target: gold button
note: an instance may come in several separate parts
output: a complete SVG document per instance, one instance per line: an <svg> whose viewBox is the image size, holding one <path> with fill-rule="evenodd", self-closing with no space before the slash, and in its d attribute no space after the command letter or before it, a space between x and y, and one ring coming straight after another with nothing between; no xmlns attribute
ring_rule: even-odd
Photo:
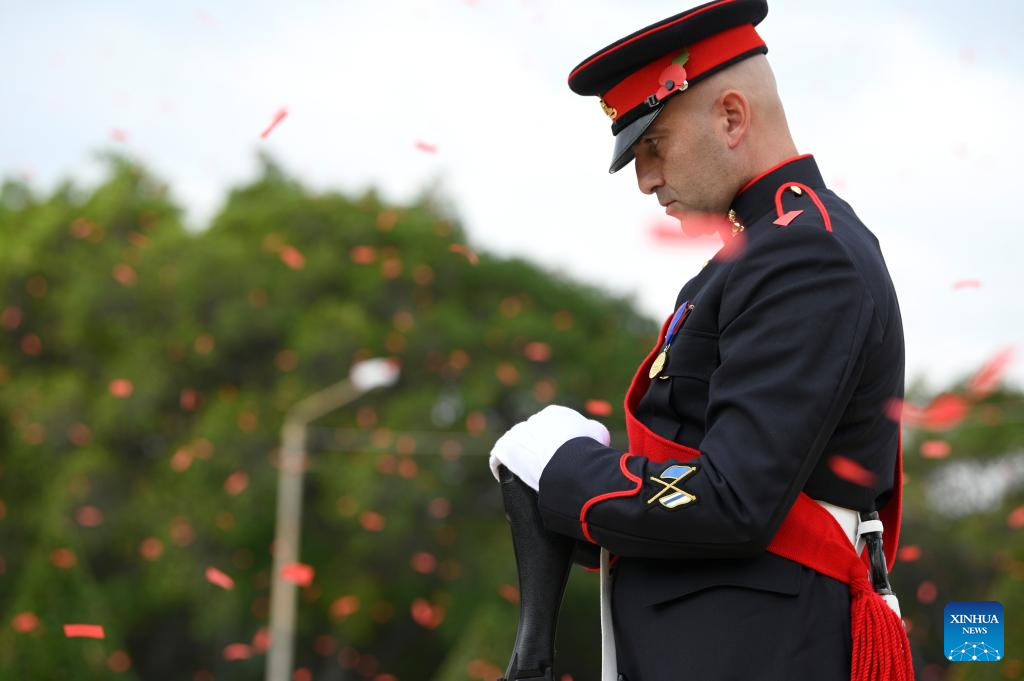
<svg viewBox="0 0 1024 681"><path fill-rule="evenodd" d="M705 260L702 265L702 268L706 266L708 264L709 260Z"/></svg>
<svg viewBox="0 0 1024 681"><path fill-rule="evenodd" d="M801 196L803 192L801 188L795 185L792 185L789 187L793 194L797 196Z"/></svg>

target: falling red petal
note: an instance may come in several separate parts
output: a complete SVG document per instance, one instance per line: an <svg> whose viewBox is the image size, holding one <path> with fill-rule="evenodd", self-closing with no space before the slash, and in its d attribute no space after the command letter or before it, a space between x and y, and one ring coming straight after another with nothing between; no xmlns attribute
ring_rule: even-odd
<svg viewBox="0 0 1024 681"><path fill-rule="evenodd" d="M280 250L279 255L282 261L288 266L293 269L301 269L305 263L305 259L301 252L297 249L291 246L286 246Z"/></svg>
<svg viewBox="0 0 1024 681"><path fill-rule="evenodd" d="M934 440L927 440L922 443L920 448L921 454L924 458L929 458L934 459L947 457L951 450L950 443L944 440L932 439Z"/></svg>
<svg viewBox="0 0 1024 681"><path fill-rule="evenodd" d="M849 458L839 454L832 454L827 461L830 468L836 476L854 484L866 487L873 485L877 480L877 475L863 467L861 464Z"/></svg>
<svg viewBox="0 0 1024 681"><path fill-rule="evenodd" d="M417 572L421 574L428 574L434 571L437 565L437 559L433 554L426 552L418 552L413 554L410 561L412 568Z"/></svg>
<svg viewBox="0 0 1024 681"><path fill-rule="evenodd" d="M277 125L279 123L286 117L287 113L286 108L282 108L275 114L274 118L267 128L262 132L260 136L265 139Z"/></svg>
<svg viewBox="0 0 1024 681"><path fill-rule="evenodd" d="M330 614L336 618L343 618L353 614L360 609L360 599L354 595L344 595L333 601L330 607Z"/></svg>
<svg viewBox="0 0 1024 681"><path fill-rule="evenodd" d="M1024 527L1024 505L1016 507L1008 516L1007 522L1010 527L1014 529L1019 529Z"/></svg>
<svg viewBox="0 0 1024 681"><path fill-rule="evenodd" d="M965 279L956 281L953 285L953 289L969 288L980 288L981 284L980 280L976 279Z"/></svg>
<svg viewBox="0 0 1024 681"><path fill-rule="evenodd" d="M505 600L513 604L518 604L519 602L520 596L518 588L513 585L505 583L499 586L498 591L499 595Z"/></svg>
<svg viewBox="0 0 1024 681"><path fill-rule="evenodd" d="M213 567L208 567L205 574L207 581L226 590L230 590L234 588L234 582L232 578L218 569Z"/></svg>
<svg viewBox="0 0 1024 681"><path fill-rule="evenodd" d="M924 428L932 430L945 430L955 427L966 417L969 407L967 401L964 397L951 393L947 393L938 396L925 408L921 424Z"/></svg>
<svg viewBox="0 0 1024 681"><path fill-rule="evenodd" d="M936 599L938 592L936 584L930 580L926 580L921 582L917 590L917 598L919 602L926 605L932 603Z"/></svg>
<svg viewBox="0 0 1024 681"><path fill-rule="evenodd" d="M913 562L918 560L921 555L921 551L919 547L915 545L909 545L899 548L897 556L900 561L907 562Z"/></svg>
<svg viewBox="0 0 1024 681"><path fill-rule="evenodd" d="M133 382L127 379L115 379L110 382L109 387L109 391L114 397L123 398L129 397L133 392Z"/></svg>
<svg viewBox="0 0 1024 681"><path fill-rule="evenodd" d="M1007 367L1013 358L1016 349L1012 346L1008 346L997 353L972 377L967 386L967 390L971 397L977 399L986 397L998 386Z"/></svg>
<svg viewBox="0 0 1024 681"><path fill-rule="evenodd" d="M437 153L437 148L436 146L423 141L416 141L415 145L417 149L426 153L432 154Z"/></svg>
<svg viewBox="0 0 1024 681"><path fill-rule="evenodd" d="M250 645L242 643L234 643L224 647L223 654L224 659L230 661L247 659L251 657L252 650Z"/></svg>
<svg viewBox="0 0 1024 681"><path fill-rule="evenodd" d="M384 529L386 523L384 517L379 513L372 511L365 511L360 514L360 523L365 530L373 532L378 532Z"/></svg>
<svg viewBox="0 0 1024 681"><path fill-rule="evenodd" d="M100 625L80 624L65 624L64 627L65 636L69 638L81 637L101 639L105 638L104 628Z"/></svg>
<svg viewBox="0 0 1024 681"><path fill-rule="evenodd" d="M269 649L271 639L271 635L267 627L262 627L254 633L252 644L252 650L258 653L262 653Z"/></svg>
<svg viewBox="0 0 1024 681"><path fill-rule="evenodd" d="M314 568L309 565L301 563L292 563L284 566L281 570L281 577L286 581L290 581L301 587L307 587L312 583L314 576Z"/></svg>
<svg viewBox="0 0 1024 681"><path fill-rule="evenodd" d="M411 603L410 610L412 618L417 624L427 629L433 629L440 625L444 619L444 610L442 606L438 605L433 605L421 598L417 598Z"/></svg>
<svg viewBox="0 0 1024 681"><path fill-rule="evenodd" d="M76 521L81 525L85 527L96 527L102 524L103 520L103 514L101 510L94 506L90 505L80 507L76 510L75 517Z"/></svg>
<svg viewBox="0 0 1024 681"><path fill-rule="evenodd" d="M230 495L235 496L239 494L247 488L249 481L249 475L244 471L236 471L229 476L225 481L224 486L225 491Z"/></svg>
<svg viewBox="0 0 1024 681"><path fill-rule="evenodd" d="M613 410L612 406L608 401L595 399L585 401L585 411L596 416L607 416L611 414Z"/></svg>
<svg viewBox="0 0 1024 681"><path fill-rule="evenodd" d="M28 611L17 614L12 620L12 625L15 630L20 633L29 633L37 628L39 624L39 618L33 613Z"/></svg>
<svg viewBox="0 0 1024 681"><path fill-rule="evenodd" d="M478 257L467 245L458 243L449 244L449 250L452 252L461 254L465 256L471 265L478 265Z"/></svg>
<svg viewBox="0 0 1024 681"><path fill-rule="evenodd" d="M551 349L549 344L541 342L531 342L526 345L524 349L525 356L532 361L546 361L550 359L551 355Z"/></svg>

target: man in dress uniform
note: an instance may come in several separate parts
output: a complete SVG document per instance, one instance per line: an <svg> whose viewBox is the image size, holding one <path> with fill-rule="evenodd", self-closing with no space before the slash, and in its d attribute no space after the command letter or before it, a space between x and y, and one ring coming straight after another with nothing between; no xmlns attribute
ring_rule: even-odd
<svg viewBox="0 0 1024 681"><path fill-rule="evenodd" d="M604 647L603 678L648 681L912 679L908 642L897 610L870 587L863 534L883 530L888 566L892 567L899 527L901 488L901 432L897 408L904 395L904 338L898 300L877 240L845 201L826 186L813 155L796 153L757 24L767 15L767 0L718 0L672 16L610 44L579 64L568 77L576 94L598 96L614 133L613 174L633 161L639 187L685 223L693 216L719 216L726 226L723 248L682 288L653 349L638 370L625 399L629 448L614 449L603 426L566 407L550 406L509 430L493 446L491 467L501 463L537 492L545 527L602 550ZM861 521L861 512L881 511L881 520Z"/></svg>

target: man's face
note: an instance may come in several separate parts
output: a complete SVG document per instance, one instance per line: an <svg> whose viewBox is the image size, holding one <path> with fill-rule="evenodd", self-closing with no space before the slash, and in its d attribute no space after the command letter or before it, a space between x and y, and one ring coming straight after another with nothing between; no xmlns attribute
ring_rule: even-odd
<svg viewBox="0 0 1024 681"><path fill-rule="evenodd" d="M687 97L695 93L676 94L665 105L665 109L633 146L638 185L642 193L655 195L668 214L685 222L686 215L723 213L728 207L723 208L723 156L726 146L714 133L714 120L711 107L703 106L699 97Z"/></svg>

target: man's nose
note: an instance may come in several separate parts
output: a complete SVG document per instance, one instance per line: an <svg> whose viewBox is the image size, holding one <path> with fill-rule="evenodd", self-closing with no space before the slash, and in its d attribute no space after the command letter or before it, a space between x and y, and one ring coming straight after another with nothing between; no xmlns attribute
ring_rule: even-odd
<svg viewBox="0 0 1024 681"><path fill-rule="evenodd" d="M637 157L636 156L634 163L637 176L638 187L643 194L651 194L664 183L661 175L659 167L655 164Z"/></svg>

